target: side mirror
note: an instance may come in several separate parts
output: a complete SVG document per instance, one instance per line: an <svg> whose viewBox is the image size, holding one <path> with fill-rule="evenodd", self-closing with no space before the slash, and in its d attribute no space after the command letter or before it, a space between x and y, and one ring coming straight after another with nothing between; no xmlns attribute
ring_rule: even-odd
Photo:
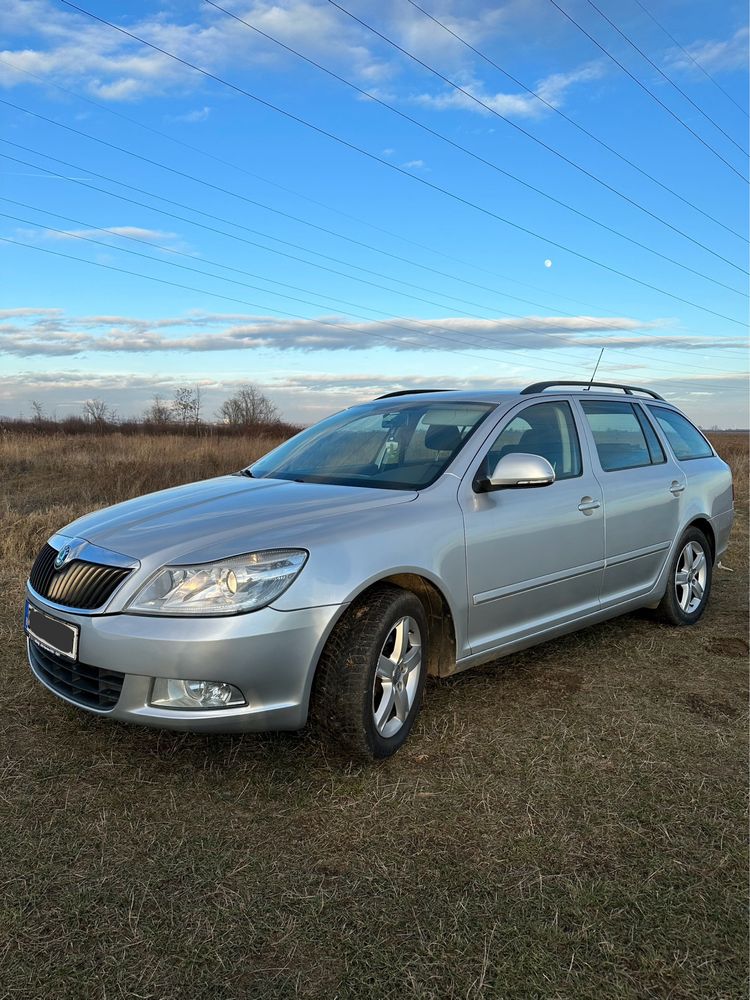
<svg viewBox="0 0 750 1000"><path fill-rule="evenodd" d="M512 453L504 456L497 463L490 477L479 480L476 485L477 492L485 492L505 488L533 488L551 485L555 480L555 474L551 465L546 459L539 455L520 453Z"/></svg>

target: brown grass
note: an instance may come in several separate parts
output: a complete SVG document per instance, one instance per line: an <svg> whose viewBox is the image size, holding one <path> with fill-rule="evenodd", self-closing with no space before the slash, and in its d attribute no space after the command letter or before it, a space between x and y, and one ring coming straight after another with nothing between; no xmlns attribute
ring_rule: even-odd
<svg viewBox="0 0 750 1000"><path fill-rule="evenodd" d="M25 664L20 624L23 581L31 558L50 532L86 510L155 488L238 469L274 442L124 437L38 439L12 433L0 437L0 584L2 778L0 782L0 997L15 998L327 998L475 998L595 1000L740 998L747 995L745 763L747 754L747 446L743 435L717 435L714 440L737 474L737 525L706 616L695 629L671 629L640 613L429 686L421 719L405 750L382 766L341 769L310 734L210 738L139 730L102 721L61 704L34 682Z"/></svg>

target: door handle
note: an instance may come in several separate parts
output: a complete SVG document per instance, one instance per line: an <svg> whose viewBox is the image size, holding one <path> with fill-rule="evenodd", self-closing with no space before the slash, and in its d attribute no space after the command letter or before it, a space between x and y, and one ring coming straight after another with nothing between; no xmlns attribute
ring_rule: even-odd
<svg viewBox="0 0 750 1000"><path fill-rule="evenodd" d="M672 483L669 489L673 496L677 496L685 490L685 485L675 480Z"/></svg>
<svg viewBox="0 0 750 1000"><path fill-rule="evenodd" d="M590 497L583 497L578 506L578 510L584 513L591 512L599 508L601 505L599 500L595 500Z"/></svg>

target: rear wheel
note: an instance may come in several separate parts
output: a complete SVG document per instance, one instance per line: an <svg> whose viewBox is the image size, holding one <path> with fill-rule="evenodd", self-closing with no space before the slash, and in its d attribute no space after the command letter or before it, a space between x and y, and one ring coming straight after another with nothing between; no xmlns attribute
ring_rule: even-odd
<svg viewBox="0 0 750 1000"><path fill-rule="evenodd" d="M355 602L335 628L324 650L317 670L312 709L314 721L318 729L335 748L357 758L385 758L396 752L408 736L418 713L426 675L428 628L423 606L415 594L384 584Z"/></svg>
<svg viewBox="0 0 750 1000"><path fill-rule="evenodd" d="M698 621L704 612L708 601L712 580L712 556L709 544L704 534L699 529L692 527L685 532L679 542L671 564L666 592L659 606L659 612L664 619L673 625L690 625Z"/></svg>

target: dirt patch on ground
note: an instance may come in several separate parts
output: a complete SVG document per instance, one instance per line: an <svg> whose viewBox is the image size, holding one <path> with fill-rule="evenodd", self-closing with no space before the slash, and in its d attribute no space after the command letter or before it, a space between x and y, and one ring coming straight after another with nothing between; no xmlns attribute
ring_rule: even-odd
<svg viewBox="0 0 750 1000"><path fill-rule="evenodd" d="M715 656L726 657L730 657L747 658L750 651L750 647L745 639L738 637L729 637L727 638L717 638L708 643L705 648L711 654Z"/></svg>

